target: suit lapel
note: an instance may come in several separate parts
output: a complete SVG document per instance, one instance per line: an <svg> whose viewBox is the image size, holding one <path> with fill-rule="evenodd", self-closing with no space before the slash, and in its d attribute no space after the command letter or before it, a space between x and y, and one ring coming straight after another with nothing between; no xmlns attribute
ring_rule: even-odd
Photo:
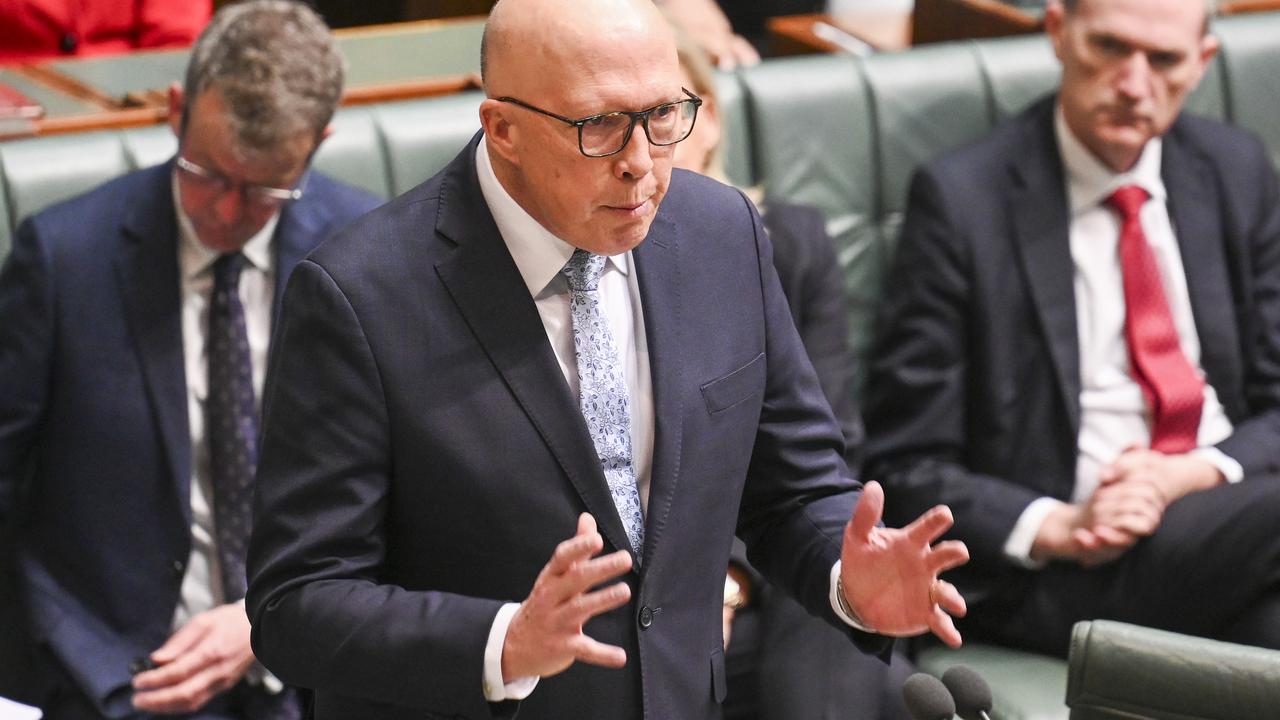
<svg viewBox="0 0 1280 720"><path fill-rule="evenodd" d="M1194 320L1201 347L1201 364L1210 383L1217 388L1240 387L1235 349L1239 347L1233 310L1234 306L1222 233L1216 210L1221 204L1211 170L1183 147L1175 132L1165 136L1162 157L1162 175L1168 194L1168 208L1182 259ZM1230 397L1223 397L1223 403L1231 403Z"/></svg>
<svg viewBox="0 0 1280 720"><path fill-rule="evenodd" d="M1078 431L1080 386L1079 353L1073 281L1073 260L1070 253L1069 230L1070 220L1060 154L1053 134L1052 115L1052 102L1028 119L1023 131L1032 134L1031 143L1039 151L1026 153L1013 159L1011 169L1015 180L1010 198L1010 210L1018 250L1040 325L1049 349L1073 436Z"/></svg>
<svg viewBox="0 0 1280 720"><path fill-rule="evenodd" d="M156 420L183 516L190 523L190 480L192 464L181 321L180 283L177 259L177 227L170 182L169 164L151 171L149 192L139 193L138 201L126 219L115 257L115 267L127 322L138 353L150 404Z"/></svg>
<svg viewBox="0 0 1280 720"><path fill-rule="evenodd" d="M677 228L663 213L659 212L645 241L632 252L640 291L653 392L655 439L646 522L644 573L648 572L656 559L658 543L663 533L679 477L682 431L682 367L676 359L680 357L681 271Z"/></svg>
<svg viewBox="0 0 1280 720"><path fill-rule="evenodd" d="M572 397L551 347L535 305L483 199L473 162L479 134L450 165L441 183L437 232L455 243L455 251L434 268L483 349L597 521L601 533L615 548L631 548L614 504L576 399Z"/></svg>
<svg viewBox="0 0 1280 720"><path fill-rule="evenodd" d="M277 317L281 304L283 292L293 268L322 238L328 210L321 203L304 194L303 199L286 207L283 211L274 236L275 268L276 281L273 293L273 318Z"/></svg>

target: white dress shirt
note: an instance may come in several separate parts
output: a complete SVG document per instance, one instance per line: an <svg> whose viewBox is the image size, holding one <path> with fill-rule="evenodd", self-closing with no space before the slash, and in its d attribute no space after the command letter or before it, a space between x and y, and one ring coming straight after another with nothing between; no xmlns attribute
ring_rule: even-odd
<svg viewBox="0 0 1280 720"><path fill-rule="evenodd" d="M175 632L196 615L225 603L219 559L216 551L209 448L205 432L205 400L207 396L207 346L208 316L214 281L212 268L219 255L200 243L188 217L182 209L175 173L172 188L178 224L178 262L180 278L181 324L192 459L190 487L192 545L173 622ZM266 370L275 282L275 262L271 241L280 216L277 212L245 245L242 252L246 259L240 275L239 292L244 311L250 351L255 399L260 401ZM250 672L251 681L261 677L266 689L277 693L282 685L255 665Z"/></svg>
<svg viewBox="0 0 1280 720"><path fill-rule="evenodd" d="M1069 233L1073 270L1081 381L1078 457L1071 503L1087 502L1099 485L1099 473L1132 445L1150 446L1152 417L1139 384L1132 377L1128 348L1124 333L1126 307L1118 248L1121 220L1105 201L1119 187L1138 184L1151 196L1140 212L1141 227L1153 252L1183 353L1203 379L1200 343L1191 306L1179 245L1167 210L1167 192L1161 177L1162 139L1150 139L1133 169L1116 174L1099 161L1069 130L1059 106L1055 113L1055 131L1064 166L1071 219ZM1211 462L1230 483L1244 478L1240 464L1213 446L1231 435L1233 428L1212 386L1205 382L1203 407L1195 450L1190 453ZM1021 565L1033 567L1030 552L1041 523L1060 501L1041 497L1025 509L1005 545L1006 554Z"/></svg>
<svg viewBox="0 0 1280 720"><path fill-rule="evenodd" d="M511 197L496 176L485 142L480 142L476 152L477 173L483 197L535 304L558 362L574 398L579 391L568 284L561 271L576 248L545 229ZM647 340L636 273L632 272L633 262L631 251L609 258L599 284L602 309L608 317L629 392L633 459L642 508L647 514L654 443L653 395ZM511 602L501 607L491 628L484 654L483 691L488 702L527 698L537 684L537 678L521 678L504 685L500 662L508 626L519 605ZM831 604L838 617L855 628L870 632L869 628L844 613L838 602L836 584L841 565L838 560L831 571Z"/></svg>

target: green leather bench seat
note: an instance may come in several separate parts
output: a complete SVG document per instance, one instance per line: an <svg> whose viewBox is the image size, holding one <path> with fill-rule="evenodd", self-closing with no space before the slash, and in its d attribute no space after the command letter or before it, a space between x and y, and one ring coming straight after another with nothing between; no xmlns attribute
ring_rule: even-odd
<svg viewBox="0 0 1280 720"><path fill-rule="evenodd" d="M906 52L859 59L847 56L812 56L767 62L720 77L729 176L740 185L763 185L767 196L816 205L825 211L849 290L851 341L861 358L870 343L881 283L901 221L909 178L919 165L942 152L978 138L1055 86L1059 70L1044 36L1023 37L934 45ZM396 196L431 175L452 158L478 128L478 92L447 97L343 108L335 118L335 132L316 157L316 167L384 197ZM22 217L130 170L163 161L173 154L177 144L166 126L0 142L0 259L7 253L13 229ZM1214 23L1224 49L1187 104L1195 112L1230 121L1258 133L1280 166L1280 41L1280 13L1238 15ZM921 666L939 674L952 663L969 664L990 680L996 693L995 719L1065 717L1066 662L973 644L957 652L934 648L921 654Z"/></svg>

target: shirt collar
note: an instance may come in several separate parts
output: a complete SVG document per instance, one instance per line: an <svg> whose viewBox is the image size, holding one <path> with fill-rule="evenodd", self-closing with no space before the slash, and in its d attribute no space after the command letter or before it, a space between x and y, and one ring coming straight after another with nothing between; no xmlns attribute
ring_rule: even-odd
<svg viewBox="0 0 1280 720"><path fill-rule="evenodd" d="M171 178L171 189L175 211L178 223L179 245L179 268L183 279L189 280L207 271L217 259L220 254L200 243L189 218L182 207L176 170ZM272 253L272 239L280 218L281 212L277 210L258 232L247 241L241 251L250 265L261 271L270 271L274 264Z"/></svg>
<svg viewBox="0 0 1280 720"><path fill-rule="evenodd" d="M1095 208L1116 190L1127 185L1137 185L1145 189L1153 199L1163 202L1167 196L1161 173L1162 138L1156 137L1147 142L1136 164L1128 171L1115 173L1092 154L1067 126L1061 104L1054 109L1054 130L1063 161L1068 187L1068 197L1073 215Z"/></svg>
<svg viewBox="0 0 1280 720"><path fill-rule="evenodd" d="M507 191L496 176L486 144L483 140L477 145L476 156L477 174L483 196L501 235L531 295L536 298L542 295L554 281L564 281L561 272L576 248L541 226ZM610 264L624 274L628 273L630 252L609 257L606 267Z"/></svg>

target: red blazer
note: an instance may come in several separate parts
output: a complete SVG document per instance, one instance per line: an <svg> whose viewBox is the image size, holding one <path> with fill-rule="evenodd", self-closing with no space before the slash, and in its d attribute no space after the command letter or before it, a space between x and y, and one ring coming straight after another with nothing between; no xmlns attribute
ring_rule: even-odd
<svg viewBox="0 0 1280 720"><path fill-rule="evenodd" d="M122 53L141 48L177 47L190 45L209 20L211 13L211 0L0 0L0 63L62 57Z"/></svg>

